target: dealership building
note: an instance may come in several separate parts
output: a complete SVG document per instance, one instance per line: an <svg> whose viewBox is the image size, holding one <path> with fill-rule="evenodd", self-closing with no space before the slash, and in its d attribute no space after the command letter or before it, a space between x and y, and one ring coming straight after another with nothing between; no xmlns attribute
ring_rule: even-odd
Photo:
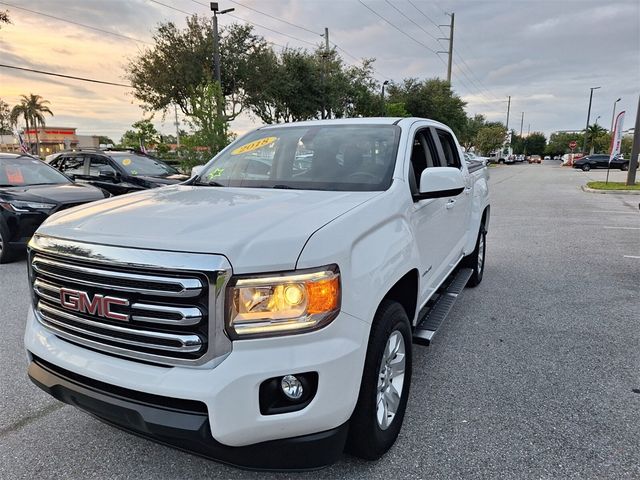
<svg viewBox="0 0 640 480"><path fill-rule="evenodd" d="M99 148L99 137L94 135L78 135L75 128L48 126L37 128L37 132L40 143L40 149L39 156L44 157L48 155L62 150L78 148ZM12 151L16 152L20 150L20 146L17 137L10 135L2 135L0 138L0 150L5 151ZM35 152L37 144L36 139L36 128L25 129L21 133L25 142L32 147L31 151Z"/></svg>

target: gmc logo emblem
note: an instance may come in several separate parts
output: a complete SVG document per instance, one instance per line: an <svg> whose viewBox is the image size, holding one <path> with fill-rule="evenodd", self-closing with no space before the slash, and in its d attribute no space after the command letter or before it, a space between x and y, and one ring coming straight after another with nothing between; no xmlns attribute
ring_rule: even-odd
<svg viewBox="0 0 640 480"><path fill-rule="evenodd" d="M125 299L97 294L91 299L87 292L72 289L60 288L60 304L66 309L82 313L94 315L108 319L122 321L129 321L129 315L118 313L111 311L111 307L115 305L125 306L129 306L129 301Z"/></svg>

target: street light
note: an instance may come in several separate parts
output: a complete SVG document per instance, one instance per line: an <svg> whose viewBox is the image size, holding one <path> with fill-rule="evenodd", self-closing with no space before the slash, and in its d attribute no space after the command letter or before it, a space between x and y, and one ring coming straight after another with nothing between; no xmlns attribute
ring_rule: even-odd
<svg viewBox="0 0 640 480"><path fill-rule="evenodd" d="M386 110L384 101L385 85L387 85L389 84L389 80L385 80L382 84L381 96L382 104L382 115L383 117L386 116Z"/></svg>
<svg viewBox="0 0 640 480"><path fill-rule="evenodd" d="M587 120L582 150L584 154L586 151L587 136L590 118L590 114L592 102L593 92L593 91L602 87L599 86L597 87L591 87L590 90L590 95L588 111Z"/></svg>
<svg viewBox="0 0 640 480"><path fill-rule="evenodd" d="M214 14L213 19L214 48L214 74L215 78L221 88L221 76L220 61L219 42L218 23L217 16L225 14L231 12L235 10L234 8L230 8L223 10L219 11L218 2L210 2L210 7Z"/></svg>
<svg viewBox="0 0 640 480"><path fill-rule="evenodd" d="M617 102L621 101L621 98L618 98L613 104L613 108L611 124L611 128L610 131L612 135L613 133L614 123L616 107Z"/></svg>
<svg viewBox="0 0 640 480"><path fill-rule="evenodd" d="M599 114L595 121L595 125L597 125L599 118L601 118L601 117Z"/></svg>

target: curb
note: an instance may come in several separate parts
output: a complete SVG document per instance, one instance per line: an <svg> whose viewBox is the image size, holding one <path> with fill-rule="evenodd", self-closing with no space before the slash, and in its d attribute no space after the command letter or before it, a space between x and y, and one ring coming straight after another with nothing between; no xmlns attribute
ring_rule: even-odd
<svg viewBox="0 0 640 480"><path fill-rule="evenodd" d="M640 195L640 190L604 190L594 189L590 188L584 185L580 188L585 192L589 193L604 194L614 194L635 195Z"/></svg>

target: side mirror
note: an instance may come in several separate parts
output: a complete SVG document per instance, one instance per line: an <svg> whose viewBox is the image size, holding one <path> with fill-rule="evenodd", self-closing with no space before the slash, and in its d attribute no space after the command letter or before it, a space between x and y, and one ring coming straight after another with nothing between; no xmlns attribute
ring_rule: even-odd
<svg viewBox="0 0 640 480"><path fill-rule="evenodd" d="M109 168L100 168L99 171L99 178L116 182L118 180L117 173L113 170Z"/></svg>
<svg viewBox="0 0 640 480"><path fill-rule="evenodd" d="M456 196L463 192L465 185L462 173L459 169L452 167L433 167L424 169L421 175L419 189L419 199L426 199L450 197Z"/></svg>
<svg viewBox="0 0 640 480"><path fill-rule="evenodd" d="M194 167L193 167L191 172L191 176L192 178L200 174L204 170L205 166L206 165L198 165Z"/></svg>

